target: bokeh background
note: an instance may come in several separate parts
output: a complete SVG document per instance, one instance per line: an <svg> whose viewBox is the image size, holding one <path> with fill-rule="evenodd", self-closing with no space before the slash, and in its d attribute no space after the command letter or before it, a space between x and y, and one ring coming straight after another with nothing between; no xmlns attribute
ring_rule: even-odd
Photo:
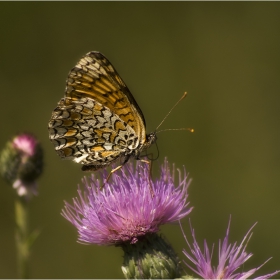
<svg viewBox="0 0 280 280"><path fill-rule="evenodd" d="M195 207L190 216L200 244L205 237L210 244L224 237L230 213L232 217L230 241L240 241L254 222L259 221L247 249L255 254L241 269L245 271L257 266L273 255L272 260L261 269L260 275L280 269L280 227L279 222L280 204L280 3L274 2L119 2L56 2L51 3L29 2L0 2L1 37L0 52L0 94L1 98L0 123L1 134L0 147L17 132L28 131L35 133L41 142L45 152L45 168L43 176L39 180L39 196L30 203L30 229L40 229L41 235L33 247L31 258L31 278L121 278L122 252L120 248L79 245L76 241L77 233L73 226L60 215L64 200L70 201L76 194L76 189L83 175L79 165L59 158L48 138L47 126L52 111L63 96L68 72L85 53L94 50L100 51L108 57L127 84L145 115L148 132L153 131L169 110L186 90L189 95L172 113L162 128L194 127L195 133L180 131L164 132L158 135L159 156L158 163L162 162L165 156L179 167L185 165L193 180L189 192L191 205ZM1 179L0 184L0 278L16 278L16 256L14 242L14 191ZM162 226L162 232L182 257L181 249L186 246L178 225ZM188 219L184 219L183 225L189 237Z"/></svg>

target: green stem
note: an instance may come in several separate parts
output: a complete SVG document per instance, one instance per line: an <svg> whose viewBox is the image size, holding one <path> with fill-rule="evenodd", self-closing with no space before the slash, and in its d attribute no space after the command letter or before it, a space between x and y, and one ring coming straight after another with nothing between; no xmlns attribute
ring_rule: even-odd
<svg viewBox="0 0 280 280"><path fill-rule="evenodd" d="M29 253L28 230L28 202L22 197L17 197L15 201L15 216L16 228L15 239L17 252L18 270L18 277L22 279L27 279L28 277L28 265Z"/></svg>

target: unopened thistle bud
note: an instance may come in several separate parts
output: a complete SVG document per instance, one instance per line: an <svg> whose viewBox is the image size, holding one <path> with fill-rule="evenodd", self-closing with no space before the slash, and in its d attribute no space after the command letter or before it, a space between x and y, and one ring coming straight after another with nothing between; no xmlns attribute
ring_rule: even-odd
<svg viewBox="0 0 280 280"><path fill-rule="evenodd" d="M23 196L37 193L37 186L35 181L42 172L43 170L43 151L41 146L38 142L36 138L31 134L24 133L16 136L10 141L8 141L5 147L0 154L0 172L3 178L7 180L17 191L18 195Z"/></svg>

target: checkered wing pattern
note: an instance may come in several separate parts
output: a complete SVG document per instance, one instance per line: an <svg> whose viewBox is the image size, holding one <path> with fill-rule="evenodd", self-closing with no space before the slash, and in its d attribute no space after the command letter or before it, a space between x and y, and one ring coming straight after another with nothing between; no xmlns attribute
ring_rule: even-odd
<svg viewBox="0 0 280 280"><path fill-rule="evenodd" d="M117 159L123 157L127 158L131 155L138 157L140 153L147 145L145 122L142 112L129 90L110 62L100 52L90 52L84 56L70 72L66 84L65 97L60 100L57 107L53 111L49 125L49 134L50 140L54 143L55 149L61 158L69 159L82 164L84 170L95 170L105 167Z"/></svg>

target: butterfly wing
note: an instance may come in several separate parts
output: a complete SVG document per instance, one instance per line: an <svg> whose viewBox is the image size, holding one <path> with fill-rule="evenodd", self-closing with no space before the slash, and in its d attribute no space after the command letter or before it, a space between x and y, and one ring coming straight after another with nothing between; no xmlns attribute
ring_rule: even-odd
<svg viewBox="0 0 280 280"><path fill-rule="evenodd" d="M93 99L111 110L115 114L132 128L139 139L141 145L145 143L146 137L145 120L142 111L127 87L113 66L104 55L98 52L90 52L80 59L80 60L70 72L68 76L65 94L66 97L69 97L75 100L85 97Z"/></svg>
<svg viewBox="0 0 280 280"><path fill-rule="evenodd" d="M50 139L54 143L56 151L62 158L71 159L86 166L84 169L91 170L96 170L106 166L121 156L126 156L132 153L139 145L139 139L132 128L128 125L116 114L100 103L88 97L84 97L80 99L74 100L71 98L67 97L60 100L56 109L53 111L49 126Z"/></svg>
<svg viewBox="0 0 280 280"><path fill-rule="evenodd" d="M142 112L129 90L110 62L100 52L90 52L80 59L76 65L69 73L66 83L65 97L60 100L57 107L53 112L49 125L49 135L51 140L54 144L56 150L60 157L73 160L84 165L82 169L95 170L108 165L119 157L126 157L132 154L138 156L142 149L147 146L146 137L145 120Z"/></svg>

